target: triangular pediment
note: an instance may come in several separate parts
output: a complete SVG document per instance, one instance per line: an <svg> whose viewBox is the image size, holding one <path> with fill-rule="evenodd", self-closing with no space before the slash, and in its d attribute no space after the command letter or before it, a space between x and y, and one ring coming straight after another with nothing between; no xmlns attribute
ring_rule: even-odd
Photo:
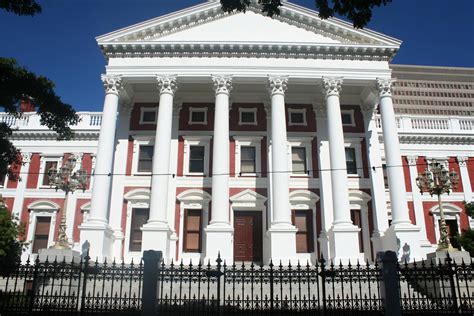
<svg viewBox="0 0 474 316"><path fill-rule="evenodd" d="M209 1L209 2L141 23L96 38L106 56L118 56L137 55L144 53L153 56L170 52L180 54L207 54L211 52L217 52L225 54L244 52L283 52L296 57L302 53L311 54L317 57L322 54L342 55L346 54L359 55L386 55L395 54L401 43L397 40L372 31L354 29L351 24L337 19L321 20L316 12L285 1L280 14L272 18L265 16L254 3L245 14L240 12L229 14L222 12L219 1Z"/></svg>

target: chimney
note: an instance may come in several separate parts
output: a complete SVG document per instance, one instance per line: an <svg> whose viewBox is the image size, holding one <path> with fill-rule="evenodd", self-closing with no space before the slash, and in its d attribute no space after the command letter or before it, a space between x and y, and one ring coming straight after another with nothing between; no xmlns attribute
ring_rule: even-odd
<svg viewBox="0 0 474 316"><path fill-rule="evenodd" d="M31 112L35 112L35 106L31 98L25 98L20 101L20 111L23 113Z"/></svg>

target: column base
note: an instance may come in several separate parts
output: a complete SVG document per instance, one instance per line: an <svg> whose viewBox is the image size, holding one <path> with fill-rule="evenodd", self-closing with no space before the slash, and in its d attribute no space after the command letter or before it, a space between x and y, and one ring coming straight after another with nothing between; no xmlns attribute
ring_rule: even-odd
<svg viewBox="0 0 474 316"><path fill-rule="evenodd" d="M142 231L142 252L149 250L162 251L164 263L168 264L172 258L170 254L170 238L173 233L169 226L163 223L155 223L154 222L145 224L141 229Z"/></svg>
<svg viewBox="0 0 474 316"><path fill-rule="evenodd" d="M101 222L89 221L79 226L80 234L81 252L84 253L89 251L89 257L93 260L97 259L100 263L105 259L112 259L112 251L114 238L113 237L114 232L112 228L106 223Z"/></svg>
<svg viewBox="0 0 474 316"><path fill-rule="evenodd" d="M296 253L296 235L297 229L293 225L289 224L273 224L267 233L270 243L270 257L274 265L280 264L280 261L283 265L287 265L289 263L297 263L298 259Z"/></svg>
<svg viewBox="0 0 474 316"><path fill-rule="evenodd" d="M234 230L230 225L226 224L211 224L206 227L205 232L206 236L205 243L205 260L206 264L209 260L212 264L216 264L216 260L220 252L220 258L228 264L232 264L233 260L233 244L232 239Z"/></svg>
<svg viewBox="0 0 474 316"><path fill-rule="evenodd" d="M346 265L350 262L351 264L355 264L358 262L362 263L365 262L364 254L360 252L359 243L359 234L360 228L354 225L350 224L340 224L338 225L333 225L329 232L331 255L330 259L336 264L342 264Z"/></svg>
<svg viewBox="0 0 474 316"><path fill-rule="evenodd" d="M81 260L81 256L79 252L71 249L62 249L48 248L46 249L40 249L38 252L38 258L40 262L45 262L46 260L50 263L55 261L59 263L61 262L79 264Z"/></svg>
<svg viewBox="0 0 474 316"><path fill-rule="evenodd" d="M397 224L392 224L385 233L384 239L384 243L387 248L385 250L391 250L396 252L399 260L409 262L414 260L418 261L426 258L427 253L432 251L432 247L422 247L421 241L423 240L421 232L421 228L410 223L399 223Z"/></svg>

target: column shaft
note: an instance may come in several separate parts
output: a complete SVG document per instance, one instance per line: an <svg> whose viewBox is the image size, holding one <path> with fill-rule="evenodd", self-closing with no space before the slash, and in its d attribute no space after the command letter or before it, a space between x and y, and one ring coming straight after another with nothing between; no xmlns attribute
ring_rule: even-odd
<svg viewBox="0 0 474 316"><path fill-rule="evenodd" d="M213 145L212 188L212 212L210 225L229 225L229 93L231 89L231 81L230 77L213 77L216 93L214 126Z"/></svg>
<svg viewBox="0 0 474 316"><path fill-rule="evenodd" d="M158 84L160 91L160 96L157 125L155 140L152 172L150 206L150 217L147 223L160 226L168 226L167 215L168 193L170 155L173 111L173 99L176 88L176 77L158 77Z"/></svg>
<svg viewBox="0 0 474 316"><path fill-rule="evenodd" d="M94 222L108 223L107 215L109 204L109 199L111 184L111 177L113 162L115 139L117 116L119 97L119 92L122 87L121 78L116 76L108 76L104 75L102 78L106 91L98 146L96 164L94 174L94 181L92 193L90 214L89 221Z"/></svg>
<svg viewBox="0 0 474 316"><path fill-rule="evenodd" d="M392 85L391 79L383 80L379 79L377 82L380 96L380 109L384 142L384 146L387 169L392 218L392 224L397 225L397 224L410 223L407 204L406 193L404 184L405 182L403 173L401 156L396 123L391 93Z"/></svg>
<svg viewBox="0 0 474 316"><path fill-rule="evenodd" d="M324 92L326 95L327 110L328 126L328 134L330 157L332 190L334 217L334 225L345 224L351 224L350 211L347 170L346 166L344 138L343 131L339 98L339 94L342 84L342 79L324 79Z"/></svg>

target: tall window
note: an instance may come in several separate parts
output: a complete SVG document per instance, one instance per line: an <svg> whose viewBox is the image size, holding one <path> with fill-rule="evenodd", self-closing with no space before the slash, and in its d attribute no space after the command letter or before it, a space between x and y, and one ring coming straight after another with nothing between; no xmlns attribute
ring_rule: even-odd
<svg viewBox="0 0 474 316"><path fill-rule="evenodd" d="M252 146L242 146L241 149L241 168L240 166L241 173L256 173L256 148Z"/></svg>
<svg viewBox="0 0 474 316"><path fill-rule="evenodd" d="M347 173L350 174L358 174L357 169L356 160L356 156L355 149L350 147L346 147L345 150L346 163Z"/></svg>
<svg viewBox="0 0 474 316"><path fill-rule="evenodd" d="M292 147L292 173L295 174L306 174L307 172L306 159L306 148L304 147Z"/></svg>
<svg viewBox="0 0 474 316"><path fill-rule="evenodd" d="M189 252L197 252L197 253L201 252L201 242L202 236L201 232L202 220L202 210L194 209L185 210L184 235L184 251Z"/></svg>
<svg viewBox="0 0 474 316"><path fill-rule="evenodd" d="M139 148L138 168L137 169L138 172L152 172L152 162L153 158L154 146L146 145L141 145Z"/></svg>
<svg viewBox="0 0 474 316"><path fill-rule="evenodd" d="M205 147L203 146L190 146L189 172L192 173L203 173L204 171L204 165Z"/></svg>
<svg viewBox="0 0 474 316"><path fill-rule="evenodd" d="M51 217L47 216L48 217L42 216L44 217L36 217L36 224L34 236L33 241L32 253L38 253L38 249L43 249L48 247L49 232L50 231Z"/></svg>
<svg viewBox="0 0 474 316"><path fill-rule="evenodd" d="M49 177L48 173L50 169L57 169L58 165L58 163L55 159L55 161L46 161L45 164L44 174L42 176L42 183L41 181L42 186L49 186Z"/></svg>
<svg viewBox="0 0 474 316"><path fill-rule="evenodd" d="M363 243L362 221L361 214L361 210L356 209L352 209L354 210L351 210L351 219L354 225L361 229L360 230L358 234L359 236L359 250L361 253L364 252Z"/></svg>
<svg viewBox="0 0 474 316"><path fill-rule="evenodd" d="M129 251L136 251L140 252L142 247L142 234L141 227L148 221L149 217L149 208L133 208L132 211L132 218L130 230L130 234Z"/></svg>
<svg viewBox="0 0 474 316"><path fill-rule="evenodd" d="M296 249L298 253L308 253L314 250L313 240L312 217L312 210L293 210L292 214L293 220L293 224L298 230L296 234Z"/></svg>

